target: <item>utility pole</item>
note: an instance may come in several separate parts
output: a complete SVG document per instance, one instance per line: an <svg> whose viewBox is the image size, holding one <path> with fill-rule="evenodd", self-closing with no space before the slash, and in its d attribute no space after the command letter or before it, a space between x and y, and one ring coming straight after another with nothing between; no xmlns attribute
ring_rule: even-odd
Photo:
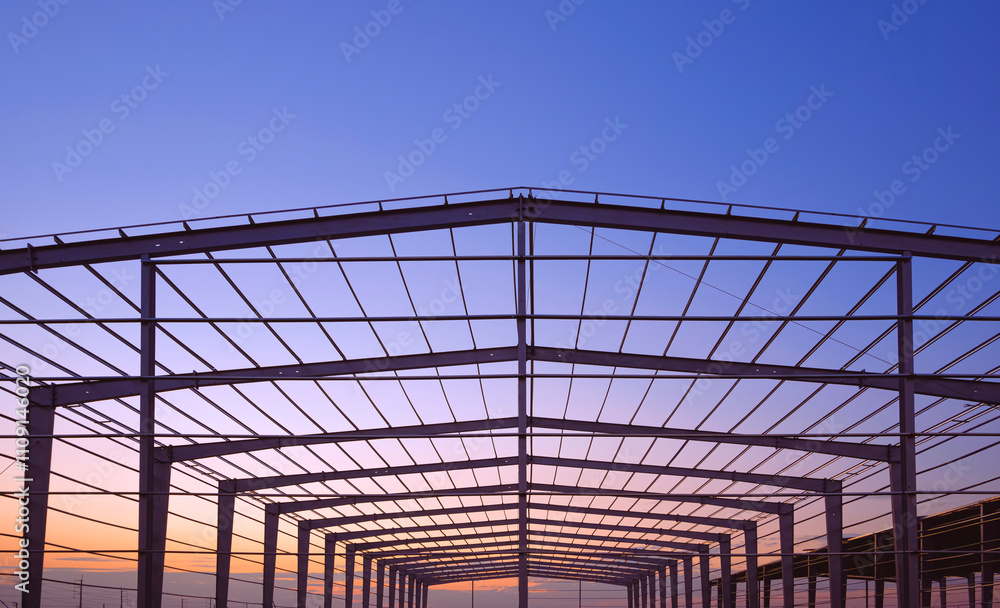
<svg viewBox="0 0 1000 608"><path fill-rule="evenodd" d="M473 579L471 582L472 587L471 596L471 608L475 607L474 597L475 587L475 582Z"/></svg>
<svg viewBox="0 0 1000 608"><path fill-rule="evenodd" d="M582 608L582 580L580 580L579 582L578 580L579 588L579 600L578 607Z"/></svg>
<svg viewBox="0 0 1000 608"><path fill-rule="evenodd" d="M82 608L83 590L83 580L81 576L81 579L75 583L79 586L74 592L74 596L78 598L78 608Z"/></svg>

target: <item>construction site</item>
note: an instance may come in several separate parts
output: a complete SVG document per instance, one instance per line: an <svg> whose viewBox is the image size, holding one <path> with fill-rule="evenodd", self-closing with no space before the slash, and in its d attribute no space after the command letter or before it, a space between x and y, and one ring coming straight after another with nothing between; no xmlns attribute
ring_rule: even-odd
<svg viewBox="0 0 1000 608"><path fill-rule="evenodd" d="M488 608L487 584L498 607L991 607L1000 549L1000 328L1000 230L656 197L514 187L0 240L0 353L5 481L1 512L3 606L261 607Z"/></svg>

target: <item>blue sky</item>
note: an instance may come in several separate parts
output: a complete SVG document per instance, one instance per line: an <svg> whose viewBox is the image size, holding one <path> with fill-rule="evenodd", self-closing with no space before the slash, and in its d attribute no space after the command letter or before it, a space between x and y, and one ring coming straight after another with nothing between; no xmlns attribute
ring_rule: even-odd
<svg viewBox="0 0 1000 608"><path fill-rule="evenodd" d="M988 2L861 2L772 4L751 0L686 3L531 2L477 3L380 2L215 3L206 0L169 3L53 3L48 19L36 2L7 2L0 11L7 44L0 56L5 82L0 101L5 138L0 147L0 199L8 212L3 233L14 236L295 207L516 185L536 186L570 176L572 188L703 199L849 213L870 209L874 215L1000 227L1000 212L988 199L998 153L997 39L987 31L1000 9ZM906 189L886 211L875 204L874 191L889 191L895 179ZM407 178L400 173L399 155L421 157L417 140L431 153ZM913 166L911 157L926 155L931 162ZM744 183L731 167L750 169ZM942 141L937 129L954 134Z"/></svg>
<svg viewBox="0 0 1000 608"><path fill-rule="evenodd" d="M553 187L730 202L1000 228L1000 207L992 203L998 152L998 41L991 29L1000 16L996 3L933 0L766 3L761 0L718 0L678 3L565 0L430 3L425 0L376 0L369 2L190 0L162 3L19 0L0 4L0 67L4 76L0 96L0 203L5 212L1 238L511 186ZM681 261L649 281L654 314L684 303L673 283L697 273ZM572 289L583 290L580 275L539 265L539 303L560 304ZM407 314L405 303L379 275L352 277L385 314ZM585 253L589 236L576 228L541 226L540 248ZM506 228L458 230L458 250L510 247ZM480 313L512 291L512 277L484 272L468 291L484 295ZM840 315L847 294L877 279L854 274L832 278L834 293L818 293ZM398 236L400 252L452 251L442 234ZM452 270L426 272L416 302L432 302ZM730 312L735 300L718 289L698 296L700 310ZM621 253L622 243L645 252L650 242L615 233L614 242L597 240L597 253ZM721 286L753 277L718 263L705 280ZM592 280L618 301L615 280L629 267L607 266ZM340 255L362 255L389 242L375 239L337 246ZM304 290L317 300L331 288L330 265ZM705 344L688 336L675 346L688 356L704 356ZM541 342L564 340L561 325L538 328ZM233 272L240 282L270 281L246 268ZM79 282L69 294L100 293L101 286ZM670 422L682 425L698 423L689 407ZM196 287L199 270L169 270ZM687 243L679 236L657 244L676 253ZM588 347L605 348L611 324ZM226 292L197 295L221 306ZM133 313L123 305L100 310L105 315ZM179 304L164 289L162 311ZM262 331L253 346L270 356ZM924 289L930 270L915 281Z"/></svg>

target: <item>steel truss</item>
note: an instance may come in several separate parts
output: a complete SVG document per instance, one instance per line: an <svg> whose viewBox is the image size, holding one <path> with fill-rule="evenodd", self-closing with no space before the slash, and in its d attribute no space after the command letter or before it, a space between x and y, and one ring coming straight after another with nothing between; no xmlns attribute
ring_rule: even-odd
<svg viewBox="0 0 1000 608"><path fill-rule="evenodd" d="M436 201L377 202L360 207L312 209L289 220L258 216L149 231L106 238L52 236L0 251L0 275L23 276L71 306L69 316L35 313L3 300L9 312L0 325L16 356L33 356L62 372L35 378L29 422L33 520L23 539L33 548L46 546L53 451L60 417L112 439L125 427L138 468L137 580L139 607L161 608L173 495L202 496L215 504L216 606L229 602L235 541L259 544L263 606L274 605L279 558L296 554L297 604L305 607L314 557L322 557L325 607L341 584L346 607L354 606L358 578L361 605L426 607L431 586L486 579L517 578L520 608L527 607L529 576L589 581L621 587L629 607L693 605L696 589L706 607L715 589L722 606L735 607L740 596L751 608L770 602L770 580L781 579L784 606L796 605L796 560L806 554L797 538L796 512L821 505L830 606L844 606L851 568L843 540L847 489L876 475L884 479L891 507L894 573L899 606L930 605L922 594L918 500L933 491L918 486L920 444L955 436L916 422L918 412L957 401L992 410L1000 404L1000 383L989 382L995 369L958 365L988 351L998 334L934 359L936 372L918 371L917 357L970 324L997 332L990 306L1000 292L943 315L928 305L971 274L976 263L995 265L1000 245L993 236L947 226L949 232L837 224L730 206L723 214L690 201L646 200L585 193L592 203L512 188L504 194L478 193ZM841 406L821 408L803 425L776 423L753 432L703 429L704 423L670 426L671 413L650 423L591 415L576 414L568 399L564 416L539 415L540 382L590 380L649 382L677 382L686 387L674 410L706 379L728 387L712 412L741 384L793 385L807 394L788 409L805 412L819 391L839 391ZM367 387L390 382L417 413L406 383L475 382L487 406L487 382L512 382L499 415L457 416L450 402L451 422L390 423L386 414L396 406ZM181 404L194 400L223 413L245 401L280 429L273 409L250 395L257 386L272 387L320 431L264 433L230 414L212 442L173 429L160 412L182 412L182 428L200 421ZM415 303L405 266L442 264L454 267L463 314L425 314ZM638 310L651 270L684 262L701 264L680 315ZM61 295L50 275L76 269L97 277L138 315L98 317ZM304 314L268 315L243 292L231 268L250 264L276 268ZM538 311L538 267L562 262L586 265L578 314ZM836 269L848 264L879 268L878 280L834 315L799 312ZM839 428L821 438L808 432L861 396L874 394L896 411L889 429L838 438ZM387 267L397 274L413 314L372 314L345 266ZM359 312L322 315L288 270L299 263L335 268ZM598 263L638 263L627 313L587 312L592 270ZM776 313L751 301L774 267L788 263L821 265L799 301ZM732 314L696 314L711 263L755 263L751 287L720 289L737 303ZM511 302L496 310L470 312L468 264L504 264L510 271ZM237 296L246 306L214 317L181 284L178 272L204 268ZM876 323L878 336L834 366L805 365L850 323ZM36 345L7 336L26 324L76 348L105 372L84 372L61 364ZM222 328L243 323L275 339L296 362L263 365ZM770 323L777 329L753 357L718 350L737 323ZM87 325L132 349L134 362L120 366L57 327ZM687 356L671 349L682 325L723 324L708 357ZM455 232L492 227L510 231L505 251L458 255ZM177 337L192 323L223 339L251 365L218 366L209 347ZM324 387L335 381L354 386L384 422L359 424ZM808 355L777 364L769 347L808 324L823 326ZM279 328L307 323L339 356L322 361L298 352ZM544 230L578 226L590 237L585 253L542 253ZM397 255L395 238L434 232L449 234L451 254ZM392 353L378 328L395 322L418 327L427 352ZM584 348L579 337L593 319L626 325L618 349ZM625 347L633 323L669 328L662 354L631 352ZM330 327L365 326L383 355L354 357ZM617 442L608 456L550 454L537 443L549 437L560 442ZM134 264L141 279L134 300L95 269L111 261ZM472 348L431 349L431 325L463 323ZM616 243L628 255L595 253L597 232L608 243L619 230L648 239L647 253ZM701 238L709 253L669 255L653 251L657 237ZM727 464L706 463L707 455L661 458L650 450L671 443L680 453L691 445L729 451ZM367 237L386 238L392 255L339 255L335 249ZM914 287L914 261L946 263L951 272L932 286ZM474 324L508 323L506 345L479 345ZM563 346L540 337L549 323L576 323L576 344ZM883 341L895 339L894 359L872 373L860 367ZM324 397L319 405L295 401L293 385L314 387ZM136 425L89 416L112 407L135 417ZM715 253L731 244L774 246L772 252ZM263 536L252 538L238 523L242 513L263 524ZM894 296L893 310L868 313L883 288ZM313 418L336 410L348 428L326 428ZM278 255L276 247L314 245L313 255ZM365 466L351 454L362 449L377 454L381 465ZM30 578L42 581L44 550L30 562ZM202 367L188 374L173 369L178 354ZM282 527L294 526L294 551L282 550ZM417 440L433 447L436 462L412 452ZM759 534L777 535L776 551L762 552ZM330 466L308 467L281 451L288 450ZM493 457L472 456L469 442L490 446ZM41 593L22 595L24 608L40 608ZM190 478L212 486L209 492L185 490ZM991 565L982 567L983 598L993 577ZM388 456L389 445L407 455L408 465ZM777 571L759 563L762 554L777 557ZM459 448L448 459L439 453L444 441ZM137 326L137 340L113 329ZM626 452L642 442L646 451L637 458ZM931 323L942 330L917 342ZM809 574L809 598L815 602L815 575ZM781 453L789 466L767 465ZM995 423L983 435L996 437Z"/></svg>

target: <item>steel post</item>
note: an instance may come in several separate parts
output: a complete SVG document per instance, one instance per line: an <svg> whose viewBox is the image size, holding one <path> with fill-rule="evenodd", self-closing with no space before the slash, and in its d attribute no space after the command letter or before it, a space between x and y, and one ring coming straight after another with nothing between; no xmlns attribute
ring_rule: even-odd
<svg viewBox="0 0 1000 608"><path fill-rule="evenodd" d="M893 494L893 521L896 555L897 600L901 606L917 606L920 600L918 542L918 514L916 502L916 445L915 404L913 380L914 366L912 279L912 262L908 251L904 257L896 262L897 286L897 313L900 317L897 327L899 390L899 423L900 441L899 460L890 464L890 481Z"/></svg>
<svg viewBox="0 0 1000 608"><path fill-rule="evenodd" d="M372 559L371 555L364 555L362 559L362 582L361 597L362 608L370 608L371 569Z"/></svg>
<svg viewBox="0 0 1000 608"><path fill-rule="evenodd" d="M307 608L307 601L308 581L310 554L310 543L311 529L308 525L308 521L300 521L298 525L297 547L297 604L298 608Z"/></svg>
<svg viewBox="0 0 1000 608"><path fill-rule="evenodd" d="M324 550L324 608L332 608L333 604L333 586L335 574L336 537L333 533L325 535Z"/></svg>
<svg viewBox="0 0 1000 608"><path fill-rule="evenodd" d="M263 556L262 607L269 608L274 607L274 590L276 570L276 563L278 528L280 515L275 505L269 505L265 508L264 527Z"/></svg>
<svg viewBox="0 0 1000 608"><path fill-rule="evenodd" d="M345 608L353 608L353 595L355 572L356 548L354 544L349 544L346 549L345 556Z"/></svg>
<svg viewBox="0 0 1000 608"><path fill-rule="evenodd" d="M518 608L528 608L528 509L527 494L528 488L527 455L527 352L526 317L526 297L525 228L523 195L520 195L518 208L519 218L516 224L517 252L518 258L516 265L517 273L517 333L518 379L517 389L518 401L518 535L519 558L518 563Z"/></svg>
<svg viewBox="0 0 1000 608"><path fill-rule="evenodd" d="M388 608L395 608L397 568L393 565L389 565L389 572L388 595Z"/></svg>
<svg viewBox="0 0 1000 608"><path fill-rule="evenodd" d="M827 538L827 552L831 607L836 608L844 608L846 604L846 579L844 575L843 538L843 496L839 492L828 494L824 497Z"/></svg>
<svg viewBox="0 0 1000 608"><path fill-rule="evenodd" d="M384 608L384 595L385 573L385 564L381 561L376 561L376 582L375 586L376 590L376 608Z"/></svg>
<svg viewBox="0 0 1000 608"><path fill-rule="evenodd" d="M785 513L779 514L779 542L781 557L782 600L784 608L794 608L794 520L794 512L790 510Z"/></svg>
<svg viewBox="0 0 1000 608"><path fill-rule="evenodd" d="M23 527L22 547L28 551L31 557L28 564L26 581L18 580L15 584L25 584L21 589L21 605L25 608L41 608L41 599L48 505L55 412L55 407L40 404L31 399L29 390L29 403L27 415L28 447L27 470L14 480L21 481L29 496L30 514L30 523Z"/></svg>
<svg viewBox="0 0 1000 608"><path fill-rule="evenodd" d="M233 532L233 522L235 515L235 495L232 481L227 480L218 482L217 534L216 563L216 581L215 602L217 608L227 608L228 603Z"/></svg>
<svg viewBox="0 0 1000 608"><path fill-rule="evenodd" d="M140 382L139 407L140 411L138 427L139 441L139 508L137 586L138 608L160 608L162 601L163 570L165 559L165 537L158 533L166 528L168 499L166 495L157 495L156 464L154 453L155 445L155 413L156 387L153 378L155 374L156 295L155 269L147 254L142 256L140 276L140 349L139 373L143 378Z"/></svg>
<svg viewBox="0 0 1000 608"><path fill-rule="evenodd" d="M758 573L758 548L757 527L755 522L751 521L749 526L743 530L744 536L744 546L746 557L747 599L747 608L759 608L760 603Z"/></svg>

